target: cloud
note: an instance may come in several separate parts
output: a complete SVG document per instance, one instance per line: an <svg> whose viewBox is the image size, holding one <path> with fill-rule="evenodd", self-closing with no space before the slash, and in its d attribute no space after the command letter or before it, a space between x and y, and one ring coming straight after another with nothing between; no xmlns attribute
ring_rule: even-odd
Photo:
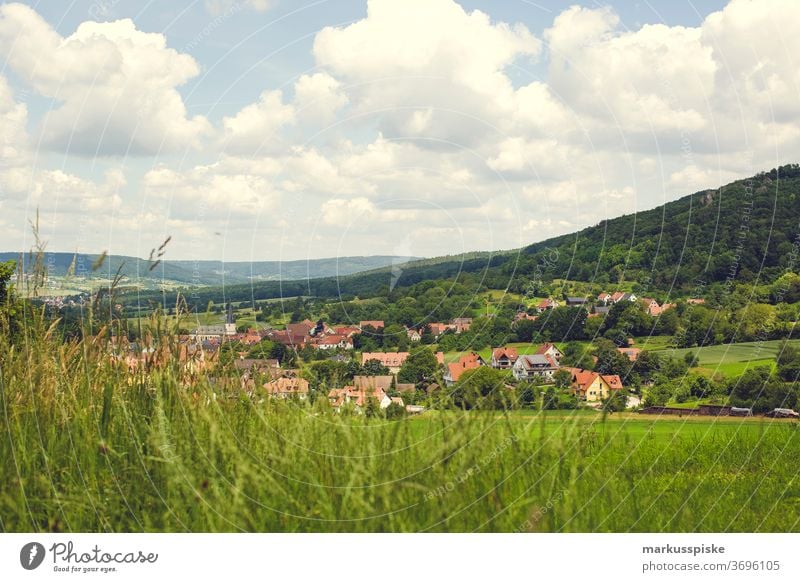
<svg viewBox="0 0 800 582"><path fill-rule="evenodd" d="M215 165L195 167L187 171L180 172L164 167L156 168L147 172L142 179L142 189L148 203L160 208L172 218L187 218L194 217L201 220L234 217L258 217L266 210L277 210L280 200L280 195L265 177L251 174L230 173Z"/></svg>
<svg viewBox="0 0 800 582"><path fill-rule="evenodd" d="M223 118L224 140L223 148L228 151L249 153L256 154L260 152L274 152L285 148L286 144L278 133L282 128L295 122L295 107L283 103L283 93L278 90L269 90L262 93L258 102L245 107L232 117Z"/></svg>
<svg viewBox="0 0 800 582"><path fill-rule="evenodd" d="M130 19L102 23L85 21L69 37L63 38L31 8L18 4L0 6L0 46L10 67L37 92L59 104L46 114L39 125L44 144L51 149L87 155L147 155L199 145L199 140L211 130L209 122L202 116L189 117L182 99L176 88L198 74L200 68L192 57L167 48L164 34L139 32Z"/></svg>
<svg viewBox="0 0 800 582"><path fill-rule="evenodd" d="M259 13L265 12L272 7L273 2L269 0L205 0L205 7L207 12L213 16L219 16L229 14L233 11L237 11L246 8Z"/></svg>
<svg viewBox="0 0 800 582"><path fill-rule="evenodd" d="M20 165L28 159L27 153L29 142L26 127L28 116L26 104L16 102L12 91L4 77L0 75L0 168Z"/></svg>
<svg viewBox="0 0 800 582"><path fill-rule="evenodd" d="M377 210L374 204L366 198L360 197L352 199L332 199L324 203L321 208L321 213L322 221L328 225L337 226L348 225L356 221L369 220L376 215Z"/></svg>
<svg viewBox="0 0 800 582"><path fill-rule="evenodd" d="M348 96L342 87L341 83L327 73L318 73L311 75L302 75L295 84L294 89L295 93L294 104L303 119L312 124L327 124L335 119L337 112L349 102Z"/></svg>
<svg viewBox="0 0 800 582"><path fill-rule="evenodd" d="M569 106L581 114L600 120L627 133L648 133L684 129L695 132L706 125L707 99L713 91L716 68L711 48L703 44L701 29L661 25L646 25L635 31L618 30L619 19L611 8L590 9L574 6L556 16L552 27L545 31L549 54L548 84Z"/></svg>
<svg viewBox="0 0 800 582"><path fill-rule="evenodd" d="M316 35L313 49L317 64L336 77L352 84L349 89L350 99L358 113L379 111L382 130L388 135L415 134L464 143L478 138L496 118L495 105L505 99L510 108L513 97L513 86L504 70L519 59L537 57L542 43L523 26L493 23L487 14L477 10L468 12L451 0L410 0L402 3L389 0L369 0L366 18L342 28L326 27Z"/></svg>

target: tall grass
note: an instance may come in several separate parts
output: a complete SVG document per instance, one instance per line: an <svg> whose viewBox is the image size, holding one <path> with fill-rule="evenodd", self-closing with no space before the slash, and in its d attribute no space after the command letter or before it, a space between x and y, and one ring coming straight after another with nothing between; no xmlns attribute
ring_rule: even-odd
<svg viewBox="0 0 800 582"><path fill-rule="evenodd" d="M251 531L263 532L422 531L797 531L800 511L800 435L794 425L746 423L730 431L684 432L675 435L631 434L620 421L588 422L585 414L570 419L479 413L429 413L418 418L392 422L331 414L324 406L272 401L214 389L207 379L190 380L176 363L131 375L109 357L109 342L102 337L66 344L41 316L36 315L21 337L12 342L6 332L0 340L0 528L4 531Z"/></svg>

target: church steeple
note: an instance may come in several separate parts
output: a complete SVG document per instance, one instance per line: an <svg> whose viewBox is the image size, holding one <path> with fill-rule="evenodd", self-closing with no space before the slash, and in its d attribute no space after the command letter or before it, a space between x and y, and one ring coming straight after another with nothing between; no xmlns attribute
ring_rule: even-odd
<svg viewBox="0 0 800 582"><path fill-rule="evenodd" d="M230 302L227 304L226 311L225 335L231 336L236 334L236 328L235 321L232 304Z"/></svg>

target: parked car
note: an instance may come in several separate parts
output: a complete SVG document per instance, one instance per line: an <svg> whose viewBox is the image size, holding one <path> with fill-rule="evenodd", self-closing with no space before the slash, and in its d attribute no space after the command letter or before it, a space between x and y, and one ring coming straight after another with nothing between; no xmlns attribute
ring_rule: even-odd
<svg viewBox="0 0 800 582"><path fill-rule="evenodd" d="M776 418L800 418L800 413L797 412L791 409L783 408L776 408L771 411L766 413L765 416Z"/></svg>

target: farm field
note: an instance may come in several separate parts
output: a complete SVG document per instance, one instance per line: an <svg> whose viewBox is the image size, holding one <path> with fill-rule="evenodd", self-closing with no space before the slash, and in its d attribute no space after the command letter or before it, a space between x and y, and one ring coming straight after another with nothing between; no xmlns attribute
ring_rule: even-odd
<svg viewBox="0 0 800 582"><path fill-rule="evenodd" d="M775 367L775 360L783 340L770 340L772 341L735 343L694 348L675 349L666 347L660 350L661 354L678 359L683 359L687 353L692 353L696 356L698 365L695 370L710 376L721 374L727 377L734 377L742 374L748 369L760 366ZM800 346L800 340L790 340L790 345Z"/></svg>

